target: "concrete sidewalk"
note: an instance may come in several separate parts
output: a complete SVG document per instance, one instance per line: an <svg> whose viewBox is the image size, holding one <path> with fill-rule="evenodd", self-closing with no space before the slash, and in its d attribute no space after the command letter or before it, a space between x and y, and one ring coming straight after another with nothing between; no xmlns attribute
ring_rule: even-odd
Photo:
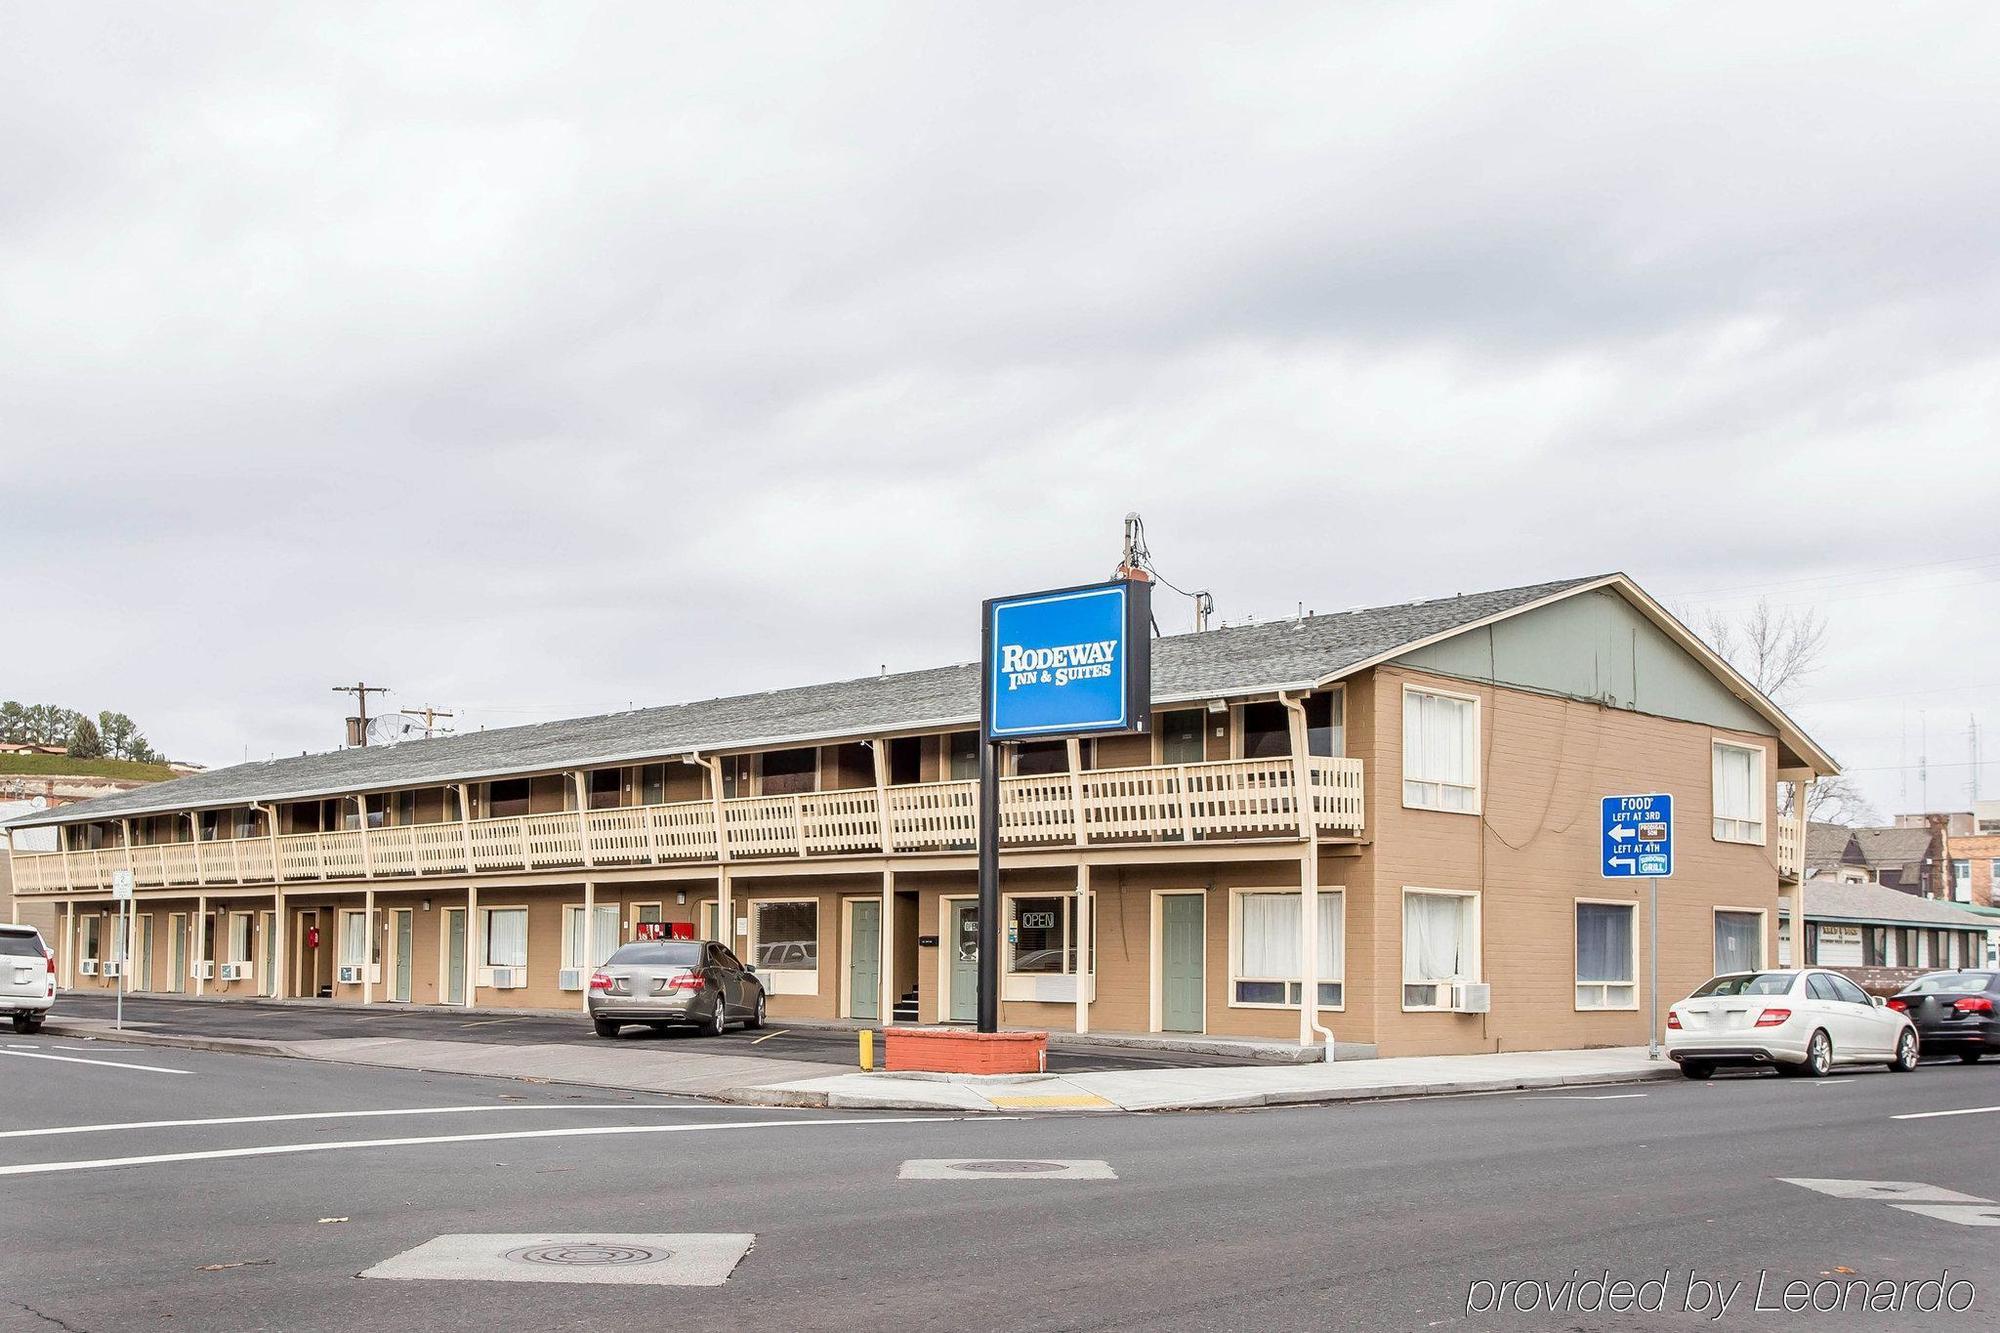
<svg viewBox="0 0 2000 1333"><path fill-rule="evenodd" d="M687 1095L740 1104L829 1108L1006 1112L1041 1110L1127 1112L1272 1106L1629 1082L1677 1075L1670 1060L1648 1061L1643 1047L1461 1056L1410 1057L1280 1066L1174 1067L1049 1075L970 1076L911 1073L833 1073L824 1064L639 1045L586 1042L518 1045L389 1037L277 1041L174 1033L130 1027L115 1033L108 1022L80 1018L48 1023L47 1033L89 1039L578 1085L606 1089Z"/></svg>
<svg viewBox="0 0 2000 1333"><path fill-rule="evenodd" d="M869 1073L824 1076L729 1091L726 1098L750 1103L839 1108L922 1109L970 1111L1081 1110L1128 1112L1288 1105L1628 1082L1677 1076L1679 1068L1667 1059L1649 1060L1644 1047L1526 1053L1395 1058L1298 1066L1144 1070L1058 1075L983 1076Z"/></svg>

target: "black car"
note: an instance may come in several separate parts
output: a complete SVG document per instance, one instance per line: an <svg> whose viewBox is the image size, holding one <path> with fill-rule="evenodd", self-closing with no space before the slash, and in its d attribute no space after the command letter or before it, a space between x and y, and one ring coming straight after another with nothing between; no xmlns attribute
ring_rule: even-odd
<svg viewBox="0 0 2000 1333"><path fill-rule="evenodd" d="M1933 973L1919 978L1887 1002L1889 1007L1906 1012L1916 1027L1924 1054L1955 1054L1966 1063L1976 1062L1985 1054L2000 1054L2000 971L1967 970Z"/></svg>

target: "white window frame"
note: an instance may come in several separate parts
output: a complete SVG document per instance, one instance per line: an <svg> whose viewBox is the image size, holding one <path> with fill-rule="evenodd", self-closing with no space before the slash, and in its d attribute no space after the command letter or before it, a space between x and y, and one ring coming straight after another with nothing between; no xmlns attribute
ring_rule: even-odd
<svg viewBox="0 0 2000 1333"><path fill-rule="evenodd" d="M1478 695L1442 689L1430 686L1405 683L1402 688L1402 707L1399 719L1399 781L1403 808L1479 817L1483 809L1483 703ZM1408 713L1410 696L1414 694L1463 702L1471 704L1471 735L1469 748L1472 781L1469 785L1426 776L1413 776L1408 744ZM1461 810L1427 800L1412 800L1410 789L1412 783L1437 789L1440 796L1444 788L1467 790L1470 795L1470 806Z"/></svg>
<svg viewBox="0 0 2000 1333"><path fill-rule="evenodd" d="M1003 974L1007 976L1032 978L1075 975L1080 972L1070 966L1069 957L1076 947L1076 892L1056 890L1041 892L1023 891L1002 893L1002 923L1012 923L1016 917L1014 904L1021 899L1052 899L1061 901L1062 968L1057 972L1020 972L1015 969L1016 944L1009 936L1012 930L1003 928L1002 950ZM1096 934L1095 925L1096 893L1092 890L1088 895L1093 912L1089 966L1080 971L1095 973Z"/></svg>
<svg viewBox="0 0 2000 1333"><path fill-rule="evenodd" d="M370 961L370 941L367 926L367 912L363 909L340 909L338 921L339 936L338 967L366 966ZM359 942L360 957L355 957L355 941Z"/></svg>
<svg viewBox="0 0 2000 1333"><path fill-rule="evenodd" d="M1711 784L1712 836L1714 841L1760 846L1766 845L1769 822L1766 764L1767 754L1765 747L1717 739L1712 742ZM1755 819L1745 819L1733 813L1724 815L1719 804L1722 757L1725 750L1753 755L1750 785ZM1754 835L1746 830L1754 825Z"/></svg>
<svg viewBox="0 0 2000 1333"><path fill-rule="evenodd" d="M1572 918L1573 940L1573 968L1575 975L1574 1008L1576 1012L1634 1012L1638 1011L1639 931L1636 901L1587 897L1579 897L1574 900ZM1579 908L1584 905L1606 906L1626 909L1630 916L1632 925L1629 935L1631 944L1628 974L1632 980L1625 982L1585 981L1580 974L1580 951ZM1608 1002L1610 988L1617 986L1630 987L1633 999L1627 1004L1612 1004ZM1599 991L1601 1003L1583 1004L1582 993L1586 987L1594 987Z"/></svg>
<svg viewBox="0 0 2000 1333"><path fill-rule="evenodd" d="M1715 953L1717 916L1724 913L1756 916L1759 921L1759 942L1756 961L1752 969L1760 969L1768 966L1771 942L1770 938L1768 913L1765 909L1724 904L1711 907L1711 929L1709 935L1711 954L1711 975L1723 975L1723 970ZM1801 958L1800 966L1814 966L1817 964L1805 964Z"/></svg>
<svg viewBox="0 0 2000 1333"><path fill-rule="evenodd" d="M1952 858L1948 860L1947 872L1950 879L1952 901L1958 903L1969 903L1973 902L1972 887L1972 858ZM1960 866L1965 867L1962 879L1958 872Z"/></svg>
<svg viewBox="0 0 2000 1333"><path fill-rule="evenodd" d="M482 972L497 969L526 968L532 953L531 918L526 904L502 904L491 906L481 906L475 967ZM494 962L491 955L492 939L492 920L497 913L522 913L524 926L522 934L522 957L520 962Z"/></svg>
<svg viewBox="0 0 2000 1333"><path fill-rule="evenodd" d="M228 962L254 962L255 938L255 911L231 911L229 918ZM241 949L239 952L237 934L240 927L242 931Z"/></svg>
<svg viewBox="0 0 2000 1333"><path fill-rule="evenodd" d="M562 968L589 971L601 966L605 960L586 961L587 945L593 934L589 929L579 930L579 923L583 920L584 904L579 901L564 904L562 911ZM615 953L622 943L619 927L623 909L615 903L592 903L593 909L601 919L608 915L611 921L611 935L610 951Z"/></svg>
<svg viewBox="0 0 2000 1333"><path fill-rule="evenodd" d="M1242 922L1242 898L1247 895L1277 895L1301 898L1299 913L1303 914L1302 891L1298 886L1238 886L1229 890L1228 952L1229 982L1226 994L1226 1008L1297 1011L1299 1002L1260 1002L1242 1001L1237 998L1238 982L1284 983L1288 998L1296 989L1303 1000L1303 976L1284 977L1252 976L1241 972ZM1340 985L1340 1001L1335 1004L1320 1004L1315 1007L1321 1012L1336 1013L1345 1012L1345 952L1347 935L1346 893L1344 885L1323 885L1317 891L1319 913L1329 910L1328 897L1336 897L1340 924L1332 975L1321 975L1316 978L1317 983Z"/></svg>
<svg viewBox="0 0 2000 1333"><path fill-rule="evenodd" d="M780 898L757 898L746 903L750 923L749 944L749 960L756 968L759 974L784 972L799 975L816 975L819 969L820 944L823 928L820 914L823 904L817 896ZM814 962L812 966L768 966L759 958L762 908L784 905L810 905L814 910Z"/></svg>
<svg viewBox="0 0 2000 1333"><path fill-rule="evenodd" d="M1400 953L1397 984L1403 1012L1450 1012L1449 987L1454 984L1479 982L1483 975L1483 894L1479 891L1405 885L1399 905L1398 928L1400 943ZM1445 979L1429 978L1414 982L1407 980L1408 964L1407 899L1414 893L1472 899L1471 928L1471 954L1474 965L1473 975ZM1443 992L1443 1002L1414 1006L1407 1001L1407 988L1413 985L1429 985Z"/></svg>

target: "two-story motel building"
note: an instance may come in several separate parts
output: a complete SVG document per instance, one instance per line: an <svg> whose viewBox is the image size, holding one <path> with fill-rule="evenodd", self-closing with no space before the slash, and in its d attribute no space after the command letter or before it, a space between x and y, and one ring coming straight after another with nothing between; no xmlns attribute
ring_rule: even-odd
<svg viewBox="0 0 2000 1333"><path fill-rule="evenodd" d="M1151 734L1012 747L1002 787L1002 1024L1056 1029L1299 1038L1303 949L1318 948L1318 1024L1384 1054L1514 1050L1644 1042L1648 919L1641 887L1600 877L1600 797L1662 791L1677 797L1677 866L1659 894L1661 991L1671 1001L1714 970L1775 963L1780 898L1797 892L1801 828L1780 814L1779 786L1838 771L1819 747L1627 577L1611 575L1156 640ZM113 872L130 870L138 887L130 988L216 997L325 997L341 1003L580 1008L591 969L647 922L685 923L758 966L774 1018L954 1022L974 1016L977 667L960 666L237 766L16 819L12 827L57 826L64 851L14 855L18 899L56 905L63 986L114 987ZM1301 885L1317 886L1317 939L1301 939Z"/></svg>

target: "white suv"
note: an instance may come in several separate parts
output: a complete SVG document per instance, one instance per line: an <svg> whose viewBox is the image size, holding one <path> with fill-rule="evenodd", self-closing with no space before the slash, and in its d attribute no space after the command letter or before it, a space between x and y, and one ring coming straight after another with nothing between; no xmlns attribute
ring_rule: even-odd
<svg viewBox="0 0 2000 1333"><path fill-rule="evenodd" d="M54 955L44 944L38 930L31 926L0 924L0 1014L11 1013L15 1030L24 1033L37 1031L53 1003L56 987L56 965Z"/></svg>

